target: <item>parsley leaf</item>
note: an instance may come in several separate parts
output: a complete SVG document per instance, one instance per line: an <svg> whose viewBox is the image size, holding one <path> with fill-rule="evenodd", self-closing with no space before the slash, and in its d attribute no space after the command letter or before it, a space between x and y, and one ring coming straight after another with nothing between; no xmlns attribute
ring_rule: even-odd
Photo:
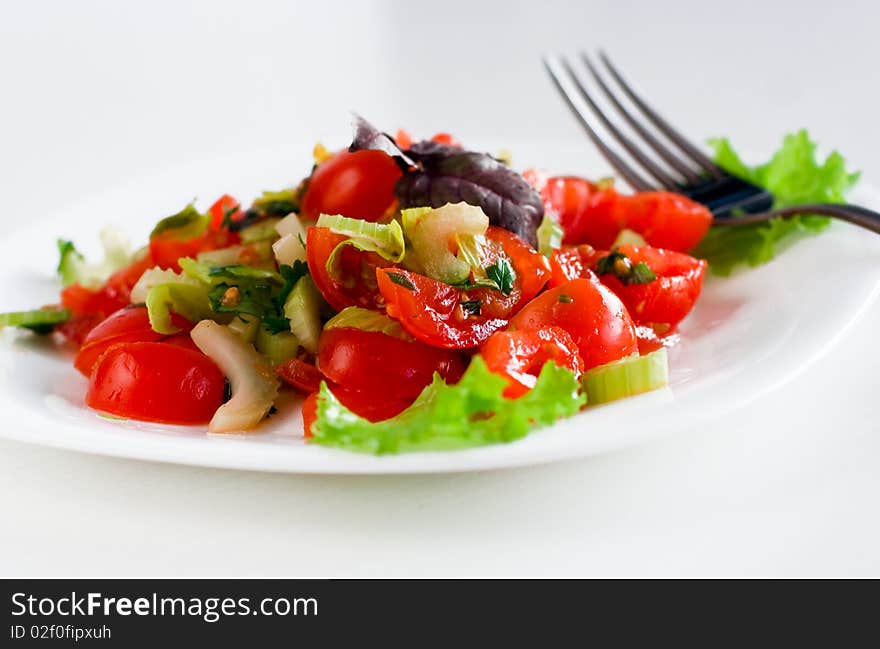
<svg viewBox="0 0 880 649"><path fill-rule="evenodd" d="M509 295L512 292L515 276L513 268L509 261L505 258L501 258L485 269L488 278L494 282L499 290L505 295Z"/></svg>

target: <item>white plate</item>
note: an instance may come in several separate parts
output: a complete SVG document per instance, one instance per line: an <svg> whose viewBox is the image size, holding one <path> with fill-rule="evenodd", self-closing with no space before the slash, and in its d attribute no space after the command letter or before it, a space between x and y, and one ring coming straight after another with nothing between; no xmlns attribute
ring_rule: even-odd
<svg viewBox="0 0 880 649"><path fill-rule="evenodd" d="M801 240L768 265L725 279L709 278L697 307L682 327L681 343L670 352L671 384L667 390L591 409L517 442L464 451L375 457L304 444L297 398L289 395L276 413L256 434L231 436L206 435L203 428L176 427L105 419L81 405L87 381L71 367L72 352L61 353L45 340L9 328L0 335L0 435L27 442L108 455L197 465L270 471L322 473L406 473L463 471L528 465L601 453L659 435L710 423L778 387L822 355L874 300L880 288L880 239L845 224L835 224L824 235ZM307 170L309 160L302 156L259 153L188 165L116 188L35 225L12 232L0 244L0 272L4 287L1 311L22 309L56 301L58 286L51 272L57 260L54 241L59 236L74 238L87 252L96 253L98 229L110 223L125 227L135 242L143 240L158 216L171 213L197 195L201 205L227 191L246 200L265 188L288 185ZM551 145L531 142L515 148L518 162L599 176L605 166L589 156L586 144ZM867 205L880 206L880 193L863 188L852 198ZM288 150L309 152L308 144Z"/></svg>

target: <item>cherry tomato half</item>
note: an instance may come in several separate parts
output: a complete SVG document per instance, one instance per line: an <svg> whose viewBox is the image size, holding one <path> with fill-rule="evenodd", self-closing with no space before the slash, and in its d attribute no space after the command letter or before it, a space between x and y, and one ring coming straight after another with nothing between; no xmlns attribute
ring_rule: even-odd
<svg viewBox="0 0 880 649"><path fill-rule="evenodd" d="M310 178L301 205L301 217L314 220L323 213L362 219L369 221L378 221L395 202L394 185L403 173L391 157L381 151L365 150L354 152L342 150L317 166Z"/></svg>
<svg viewBox="0 0 880 649"><path fill-rule="evenodd" d="M388 315L398 320L406 331L419 340L432 346L453 349L466 349L476 347L488 338L494 332L507 326L509 313L502 317L490 315L484 310L478 315L467 310L465 306L473 297L476 291L465 292L458 288L413 272L395 268L389 269L378 268L376 272L380 291L385 300Z"/></svg>
<svg viewBox="0 0 880 649"><path fill-rule="evenodd" d="M130 306L116 311L93 328L83 340L82 346L74 360L75 367L84 375L89 376L94 365L100 356L108 347L121 342L148 342L162 340L165 336L154 331L151 327L146 306ZM192 328L192 324L184 318L172 313L172 323L185 332ZM189 341L189 335L183 336Z"/></svg>
<svg viewBox="0 0 880 649"><path fill-rule="evenodd" d="M597 185L583 178L570 176L548 177L533 170L523 174L541 194L546 208L557 212L564 232L563 244L589 244L600 249L609 249L622 229L627 228L640 234L649 245L684 252L694 247L703 237L711 224L712 216L706 207L679 194L668 192L642 192L631 195L620 194L611 186Z"/></svg>
<svg viewBox="0 0 880 649"><path fill-rule="evenodd" d="M326 264L332 252L346 237L333 232L328 228L313 227L308 228L306 248L309 271L317 288L327 302L338 311L350 306L376 309L381 307L384 303L376 282L376 269L393 265L375 253L361 251L351 246L345 246L337 257L338 263L336 275L332 275L327 269Z"/></svg>
<svg viewBox="0 0 880 649"><path fill-rule="evenodd" d="M526 305L511 320L511 326L517 329L539 329L545 326L552 325L560 327L568 332L578 347L586 369L607 363L632 354L638 351L636 335L631 317L618 297L602 284L585 279L575 279L544 292Z"/></svg>
<svg viewBox="0 0 880 649"><path fill-rule="evenodd" d="M504 393L505 398L515 398L521 396L530 390L536 384L538 376L546 362L551 361L573 372L579 377L584 370L584 362L580 356L578 347L567 332L559 327L548 326L530 330L499 331L493 334L481 348L480 353L490 371L505 377L509 381Z"/></svg>
<svg viewBox="0 0 880 649"><path fill-rule="evenodd" d="M644 262L658 278L654 281L643 284L625 284L612 274L600 275L600 280L618 295L626 306L634 320L639 323L653 325L662 325L666 328L674 327L690 312L700 294L707 265L705 260L697 259L685 254L646 246L640 247L625 245L618 248L619 252L625 254L633 264Z"/></svg>
<svg viewBox="0 0 880 649"><path fill-rule="evenodd" d="M86 402L89 407L118 416L140 420L176 424L201 424L209 421L223 400L225 383L223 373L206 355L179 346L158 342L136 342L113 345L104 352L92 370Z"/></svg>
<svg viewBox="0 0 880 649"><path fill-rule="evenodd" d="M332 328L321 333L316 368L333 383L352 390L372 392L381 399L409 399L417 397L427 385L431 384L435 371L448 383L456 383L466 369L463 360L457 352L432 347L417 341L400 339L381 332L373 332L350 328Z"/></svg>

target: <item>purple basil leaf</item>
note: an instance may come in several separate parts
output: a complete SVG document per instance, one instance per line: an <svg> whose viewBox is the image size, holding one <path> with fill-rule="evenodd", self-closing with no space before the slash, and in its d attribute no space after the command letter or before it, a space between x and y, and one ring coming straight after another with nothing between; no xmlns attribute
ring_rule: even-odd
<svg viewBox="0 0 880 649"><path fill-rule="evenodd" d="M537 229L541 222L544 211L541 197L519 174L488 154L469 151L433 141L418 142L405 152L399 148L393 138L379 131L359 116L355 116L355 135L349 151L366 149L379 150L395 158L404 173L397 183L395 192L402 208L426 206L440 207L448 203L465 202L482 208L492 224L509 230L537 248Z"/></svg>
<svg viewBox="0 0 880 649"><path fill-rule="evenodd" d="M466 151L459 148L430 141L416 143L407 153L420 164L418 168L407 170L397 184L395 190L402 207L432 206L439 207L447 203L463 202L481 207L493 224L509 230L537 248L537 231L544 213L543 204L539 195L518 173L488 154Z"/></svg>
<svg viewBox="0 0 880 649"><path fill-rule="evenodd" d="M361 150L376 150L381 151L394 158L404 171L417 164L401 150L394 139L386 133L380 131L360 116L354 113L353 120L354 136L348 151L353 152Z"/></svg>

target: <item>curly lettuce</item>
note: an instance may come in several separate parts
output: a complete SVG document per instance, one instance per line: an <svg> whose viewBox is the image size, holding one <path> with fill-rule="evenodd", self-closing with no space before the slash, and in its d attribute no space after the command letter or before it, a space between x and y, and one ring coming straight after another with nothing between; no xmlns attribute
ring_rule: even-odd
<svg viewBox="0 0 880 649"><path fill-rule="evenodd" d="M823 162L817 159L815 142L811 140L806 129L785 136L782 145L767 163L753 167L746 164L726 137L710 140L716 162L729 173L767 189L774 195L776 208L815 202L843 203L845 194L857 181L860 173L848 171L843 157L835 150ZM820 232L829 225L830 219L815 214L785 219L778 218L765 223L736 227L713 227L692 254L708 260L714 273L727 276L740 263L757 266L770 261L775 255L781 243L795 235Z"/></svg>
<svg viewBox="0 0 880 649"><path fill-rule="evenodd" d="M533 429L551 424L558 419L575 414L585 403L586 397L579 392L579 383L573 373L552 363L545 364L534 388L522 397L515 399L504 398L502 394L507 384L504 378L490 372L482 358L476 355L459 383L450 386L437 376L410 407L395 417L384 421L372 423L348 410L323 383L319 393L316 420L312 426L313 441L319 444L353 451L378 454L459 449L515 440L523 437Z"/></svg>

